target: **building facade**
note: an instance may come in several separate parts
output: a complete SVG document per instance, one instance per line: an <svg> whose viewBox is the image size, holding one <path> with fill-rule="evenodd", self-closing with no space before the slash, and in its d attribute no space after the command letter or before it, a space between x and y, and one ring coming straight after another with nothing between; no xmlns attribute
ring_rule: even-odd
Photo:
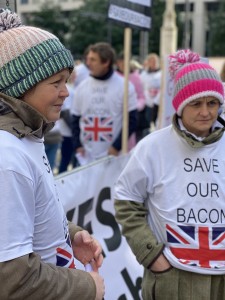
<svg viewBox="0 0 225 300"><path fill-rule="evenodd" d="M206 51L206 47L207 33L210 29L210 23L209 25L208 15L209 11L214 10L218 4L218 0L175 0L175 5L180 6L183 11L183 15L187 22L190 21L190 27L192 28L191 32L192 32L190 39L190 45L193 50L199 53L203 56L207 54ZM191 33L186 32L187 35Z"/></svg>
<svg viewBox="0 0 225 300"><path fill-rule="evenodd" d="M22 17L23 15L23 14L35 12L39 11L41 6L42 6L47 3L45 2L52 3L52 5L59 5L62 9L64 11L70 11L76 9L77 9L83 4L83 0L53 0L49 1L43 0L16 0L17 4L17 11Z"/></svg>

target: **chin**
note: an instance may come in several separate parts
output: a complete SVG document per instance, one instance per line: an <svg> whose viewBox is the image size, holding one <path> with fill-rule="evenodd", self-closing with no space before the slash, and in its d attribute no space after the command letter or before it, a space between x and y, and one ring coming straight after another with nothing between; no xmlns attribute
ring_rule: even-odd
<svg viewBox="0 0 225 300"><path fill-rule="evenodd" d="M49 123L52 122L56 122L58 119L59 121L60 115L56 115L58 116L52 116L47 118L47 119Z"/></svg>

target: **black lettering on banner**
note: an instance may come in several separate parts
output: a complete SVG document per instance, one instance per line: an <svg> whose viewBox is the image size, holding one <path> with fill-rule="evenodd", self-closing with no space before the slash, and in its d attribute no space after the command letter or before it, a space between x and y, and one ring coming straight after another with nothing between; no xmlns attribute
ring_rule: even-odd
<svg viewBox="0 0 225 300"><path fill-rule="evenodd" d="M67 216L67 220L71 222L72 222L74 214L75 214L76 208L72 208L74 209L69 210L66 215Z"/></svg>
<svg viewBox="0 0 225 300"><path fill-rule="evenodd" d="M121 271L121 273L123 278L132 296L132 299L139 300L141 300L139 293L141 289L142 278L140 277L139 276L136 280L135 286L133 283L130 277L126 268ZM125 300L127 299L126 295L122 294L118 299L119 300Z"/></svg>
<svg viewBox="0 0 225 300"><path fill-rule="evenodd" d="M92 210L93 206L93 198L90 198L90 199L80 205L79 204L78 211L78 222L77 220L78 225L82 227L82 228L86 230L91 234L93 233L91 222L90 222L86 224L84 222L85 216Z"/></svg>
<svg viewBox="0 0 225 300"><path fill-rule="evenodd" d="M104 225L107 225L112 228L113 232L113 236L111 238L105 239L104 239L106 243L108 250L109 251L114 251L119 248L120 245L122 240L121 236L120 229L115 219L114 215L102 209L102 205L105 200L111 200L111 194L110 189L111 188L107 187L102 189L99 195L97 203L96 211L96 215L99 222Z"/></svg>

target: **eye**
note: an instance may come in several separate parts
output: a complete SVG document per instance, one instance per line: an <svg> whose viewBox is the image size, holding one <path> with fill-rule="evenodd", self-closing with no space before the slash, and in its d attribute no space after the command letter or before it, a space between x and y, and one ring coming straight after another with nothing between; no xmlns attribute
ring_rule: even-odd
<svg viewBox="0 0 225 300"><path fill-rule="evenodd" d="M218 100L210 100L208 103L209 106L212 107L218 106L219 104Z"/></svg>
<svg viewBox="0 0 225 300"><path fill-rule="evenodd" d="M200 101L193 101L189 103L189 106L195 107L199 107L201 103Z"/></svg>
<svg viewBox="0 0 225 300"><path fill-rule="evenodd" d="M57 85L60 83L60 80L55 80L57 81L52 82L52 84Z"/></svg>

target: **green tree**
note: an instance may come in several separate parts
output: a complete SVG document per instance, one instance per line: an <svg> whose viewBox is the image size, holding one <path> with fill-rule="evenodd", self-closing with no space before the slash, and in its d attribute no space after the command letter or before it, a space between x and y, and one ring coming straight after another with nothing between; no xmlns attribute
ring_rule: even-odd
<svg viewBox="0 0 225 300"><path fill-rule="evenodd" d="M157 0L153 0L152 2L151 15L152 19L152 23L151 28L149 32L149 53L153 52L159 54L160 46L160 29L162 25L163 19L163 14L165 10L165 1Z"/></svg>
<svg viewBox="0 0 225 300"><path fill-rule="evenodd" d="M66 21L65 15L62 13L61 8L60 6L54 6L49 2L47 1L46 3L42 5L39 12L31 13L33 14L26 15L25 21L27 25L35 26L48 30L54 34L60 39L62 43L66 43L66 33L67 35L69 29L69 25Z"/></svg>
<svg viewBox="0 0 225 300"><path fill-rule="evenodd" d="M218 5L218 9L209 13L209 22L210 26L208 42L207 49L207 55L210 56L224 56L225 54L225 0L220 0Z"/></svg>
<svg viewBox="0 0 225 300"><path fill-rule="evenodd" d="M72 52L76 55L81 55L89 44L101 41L110 42L116 50L118 52L123 49L124 37L124 27L107 20L109 0L85 0L83 6L78 10L73 12L71 23L71 34L69 42ZM152 15L152 27L149 36L149 46L150 50L159 53L159 45L160 35L159 30L162 24L162 17L166 3L159 0L153 0ZM139 50L140 30L136 29L132 29L132 54L139 56Z"/></svg>
<svg viewBox="0 0 225 300"><path fill-rule="evenodd" d="M121 51L123 47L123 36L124 28L115 24L108 20L108 10L109 0L85 0L83 6L79 9L73 12L71 16L71 26L70 30L71 34L69 41L71 51L72 51L75 56L82 56L87 46L93 43L100 42L107 42L111 43L117 52Z"/></svg>

